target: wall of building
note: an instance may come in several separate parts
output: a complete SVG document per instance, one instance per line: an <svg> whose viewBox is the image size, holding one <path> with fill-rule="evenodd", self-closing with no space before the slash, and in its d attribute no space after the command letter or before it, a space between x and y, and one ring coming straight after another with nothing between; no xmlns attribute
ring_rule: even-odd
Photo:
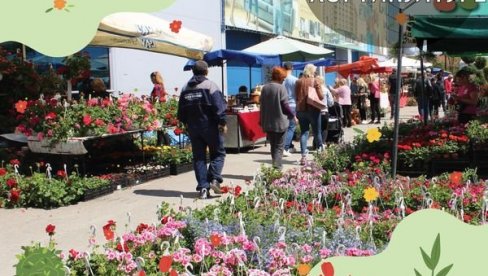
<svg viewBox="0 0 488 276"><path fill-rule="evenodd" d="M110 48L111 77L111 86L113 90L124 92L131 92L137 95L149 94L153 86L149 77L150 73L154 71L161 71L166 89L169 93L174 93L175 86L180 90L192 75L191 71L183 71L183 67L187 63L188 59L164 54L159 54L143 51L114 48ZM173 5L166 9L152 14L171 22L173 20L182 20L183 26L195 31L205 34L213 38L214 42L213 49L220 49L224 47L221 34L221 0L207 0L203 1L187 0L177 0ZM216 67L209 70L209 78L221 86L222 77L221 68Z"/></svg>

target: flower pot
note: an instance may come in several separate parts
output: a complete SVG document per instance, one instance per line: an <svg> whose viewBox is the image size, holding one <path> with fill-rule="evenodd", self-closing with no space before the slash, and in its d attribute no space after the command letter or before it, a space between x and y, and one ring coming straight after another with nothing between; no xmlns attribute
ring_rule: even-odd
<svg viewBox="0 0 488 276"><path fill-rule="evenodd" d="M89 189L84 192L83 199L81 200L85 201L100 197L101 196L109 194L113 192L114 190L112 185L106 185L108 186L104 186L93 189Z"/></svg>
<svg viewBox="0 0 488 276"><path fill-rule="evenodd" d="M181 164L170 164L170 174L173 175L177 175L183 173L188 172L193 170L193 164L191 163L185 163Z"/></svg>
<svg viewBox="0 0 488 276"><path fill-rule="evenodd" d="M150 181L156 179L168 176L170 175L170 168L169 166L162 169L157 169L149 171L146 172L146 181Z"/></svg>

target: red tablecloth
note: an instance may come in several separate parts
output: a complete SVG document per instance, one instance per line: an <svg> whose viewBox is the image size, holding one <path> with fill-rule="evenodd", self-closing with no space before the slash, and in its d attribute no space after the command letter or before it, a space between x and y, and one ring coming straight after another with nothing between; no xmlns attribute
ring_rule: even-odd
<svg viewBox="0 0 488 276"><path fill-rule="evenodd" d="M243 138L254 142L261 138L266 137L266 135L259 124L260 118L260 111L253 111L255 112L250 112L238 113L238 115L241 131Z"/></svg>

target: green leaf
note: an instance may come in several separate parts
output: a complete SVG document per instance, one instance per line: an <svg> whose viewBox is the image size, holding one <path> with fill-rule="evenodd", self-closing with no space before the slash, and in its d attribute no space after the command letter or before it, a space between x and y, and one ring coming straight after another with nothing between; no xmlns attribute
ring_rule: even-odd
<svg viewBox="0 0 488 276"><path fill-rule="evenodd" d="M66 12L70 12L70 10L66 8L64 9Z"/></svg>
<svg viewBox="0 0 488 276"><path fill-rule="evenodd" d="M424 262L429 269L432 270L435 268L433 267L431 259L425 252L422 248L420 248L421 252Z"/></svg>
<svg viewBox="0 0 488 276"><path fill-rule="evenodd" d="M360 129L356 128L353 128L353 130L357 133L362 134L366 133Z"/></svg>
<svg viewBox="0 0 488 276"><path fill-rule="evenodd" d="M54 8L50 8L46 10L45 13L51 12L53 9Z"/></svg>
<svg viewBox="0 0 488 276"><path fill-rule="evenodd" d="M449 272L453 266L453 264L450 265L444 268L435 275L437 276L446 276Z"/></svg>
<svg viewBox="0 0 488 276"><path fill-rule="evenodd" d="M431 255L431 259L433 267L434 270L437 265L438 265L440 259L441 249L440 238L440 234L438 234L432 248Z"/></svg>
<svg viewBox="0 0 488 276"><path fill-rule="evenodd" d="M76 6L72 4L70 4L66 6L70 7L74 7Z"/></svg>
<svg viewBox="0 0 488 276"><path fill-rule="evenodd" d="M414 268L415 274L417 276L422 276L422 274L421 274L415 269Z"/></svg>

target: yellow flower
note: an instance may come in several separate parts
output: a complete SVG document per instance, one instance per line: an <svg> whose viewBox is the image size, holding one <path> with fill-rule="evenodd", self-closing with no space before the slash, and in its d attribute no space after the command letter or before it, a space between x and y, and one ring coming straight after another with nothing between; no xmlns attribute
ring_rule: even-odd
<svg viewBox="0 0 488 276"><path fill-rule="evenodd" d="M367 138L368 142L372 143L376 141L379 141L382 135L378 128L371 128L373 129L368 129L367 134Z"/></svg>
<svg viewBox="0 0 488 276"><path fill-rule="evenodd" d="M370 187L364 190L364 195L363 197L368 203L374 201L378 198L379 194L377 190L373 187Z"/></svg>

